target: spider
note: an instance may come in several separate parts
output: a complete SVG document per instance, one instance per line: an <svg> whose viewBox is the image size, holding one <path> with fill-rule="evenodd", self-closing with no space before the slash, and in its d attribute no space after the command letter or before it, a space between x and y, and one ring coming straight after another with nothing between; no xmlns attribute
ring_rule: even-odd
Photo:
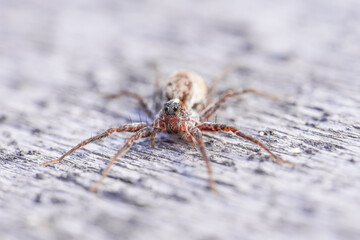
<svg viewBox="0 0 360 240"><path fill-rule="evenodd" d="M170 134L179 134L189 141L193 146L197 146L206 165L208 176L208 186L210 190L216 192L215 184L212 174L209 157L206 151L202 135L202 132L216 132L220 131L232 133L259 146L271 155L276 162L287 164L293 167L293 163L283 160L270 151L265 145L256 139L239 131L237 128L223 124L207 122L224 103L229 98L239 96L246 93L250 93L274 99L278 99L270 95L254 89L245 89L240 91L228 90L221 94L219 98L213 103L214 89L218 82L230 72L232 68L226 68L218 78L214 80L211 86L207 87L203 78L195 72L184 70L178 71L171 75L163 91L157 79L157 90L154 95L155 101L155 105L160 108L161 96L165 93L166 101L156 116L152 111L143 97L136 93L127 91L120 91L119 93L106 96L110 99L122 96L128 96L137 99L147 116L154 120L150 125L143 122L133 123L111 128L100 134L85 140L74 147L57 159L44 162L41 165L57 162L61 160L78 149L90 143L104 138L116 132L133 132L134 134L126 140L125 144L111 159L102 173L101 177L89 190L95 192L108 174L111 167L119 157L124 156L137 139L149 137L151 146L155 147L155 138L158 133L163 132Z"/></svg>

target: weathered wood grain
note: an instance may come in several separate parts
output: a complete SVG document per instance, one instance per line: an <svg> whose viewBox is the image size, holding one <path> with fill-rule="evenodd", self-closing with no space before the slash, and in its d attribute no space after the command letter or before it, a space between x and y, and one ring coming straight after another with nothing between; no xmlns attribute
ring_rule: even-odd
<svg viewBox="0 0 360 240"><path fill-rule="evenodd" d="M360 136L359 25L360 7L358 1L339 1L335 3L324 0L308 1L146 1L42 1L2 1L0 7L0 239L290 239L356 239L360 234L360 173L359 168ZM160 64L163 78L178 69L190 69L204 76L208 83L228 64L239 64L245 68L231 74L220 84L218 91L251 87L280 96L282 100L276 102L249 94L229 101L213 120L235 126L265 143L270 149L283 158L297 164L295 169L274 163L265 151L230 134L205 134L219 195L207 191L207 176L205 165L196 149L176 136L161 134L156 138L156 148L152 149L148 140L140 140L113 168L97 194L91 193L88 189L99 177L108 161L122 145L129 134L116 134L76 152L59 163L40 167L41 162L56 158L81 141L114 126L136 121L149 121L132 99L106 100L102 95L120 90L135 91L151 100L155 76L150 64L155 61Z"/></svg>

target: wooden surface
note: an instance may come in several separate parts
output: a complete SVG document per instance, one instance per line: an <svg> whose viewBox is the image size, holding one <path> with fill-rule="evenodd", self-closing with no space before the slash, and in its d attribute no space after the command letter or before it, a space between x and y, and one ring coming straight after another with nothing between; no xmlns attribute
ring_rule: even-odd
<svg viewBox="0 0 360 240"><path fill-rule="evenodd" d="M360 1L284 1L176 1L95 1L79 0L53 1L14 1L1 1L0 8L0 208L0 239L252 239L357 239L360 234L360 187L359 154L360 150L359 43ZM122 145L129 134L117 134L78 151L59 163L40 167L41 162L56 158L81 141L110 127L141 120L148 121L133 99L105 100L102 94L127 89L151 98L154 88L155 75L149 64L154 61L159 62L164 79L177 69L190 69L204 76L208 83L228 64L239 64L248 69L231 73L220 85L218 91L251 87L280 96L282 100L278 102L250 95L229 101L213 120L235 126L265 143L270 149L283 158L297 164L295 170L272 162L268 154L251 144L230 134L206 134L205 139L219 193L215 195L207 190L205 165L196 149L178 137L161 134L157 137L155 150L151 148L148 139L138 141L123 159L118 161L97 193L87 190L99 177L108 161Z"/></svg>

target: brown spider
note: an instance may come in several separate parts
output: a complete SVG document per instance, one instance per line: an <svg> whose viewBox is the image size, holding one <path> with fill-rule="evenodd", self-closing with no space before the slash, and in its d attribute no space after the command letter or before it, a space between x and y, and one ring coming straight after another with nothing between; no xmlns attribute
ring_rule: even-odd
<svg viewBox="0 0 360 240"><path fill-rule="evenodd" d="M220 77L213 82L212 86L208 89L202 77L194 72L188 71L179 71L173 74L169 79L164 90L167 100L155 118L153 113L148 106L146 101L142 97L136 93L126 91L122 91L117 94L109 95L108 98L113 98L126 95L137 99L147 115L154 120L152 124L148 124L141 122L128 124L118 127L111 128L100 134L85 140L73 148L57 159L44 162L42 165L60 161L65 157L80 148L92 142L99 140L108 136L115 132L136 132L132 136L127 139L125 145L113 156L105 169L103 170L101 178L89 190L96 191L107 175L111 167L118 158L124 156L136 140L141 138L150 137L151 146L154 147L156 134L165 131L170 134L180 134L188 140L193 145L198 147L207 167L209 188L213 191L216 191L211 169L210 165L210 161L204 146L204 142L202 136L202 132L213 132L220 131L231 132L259 146L270 154L276 162L285 163L294 166L293 163L281 159L274 154L263 144L254 138L243 133L234 127L216 123L206 122L224 103L228 98L241 95L245 93L251 93L275 99L276 98L262 92L252 89L247 89L240 91L229 90L224 92L216 102L212 103L212 99L214 94L214 88L219 81L228 74L231 69L226 69ZM157 96L161 93L159 84L157 84L158 89ZM162 99L158 97L156 105L159 106L158 101Z"/></svg>

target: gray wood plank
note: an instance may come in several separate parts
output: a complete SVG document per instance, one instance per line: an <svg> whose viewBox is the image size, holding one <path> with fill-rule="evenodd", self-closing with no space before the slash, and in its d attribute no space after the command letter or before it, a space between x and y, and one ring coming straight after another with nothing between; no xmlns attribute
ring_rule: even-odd
<svg viewBox="0 0 360 240"><path fill-rule="evenodd" d="M359 41L360 7L358 1L339 1L335 3L323 0L307 1L176 1L54 1L45 2L33 1L3 1L0 5L0 202L0 239L293 239L357 239L360 233L360 186L359 155L360 120ZM205 165L196 149L178 137L160 133L156 140L156 148L152 150L148 139L138 141L124 158L119 159L96 194L87 189L100 178L101 171L130 134L117 134L79 150L59 163L40 167L41 162L56 158L81 141L114 126L137 121L149 121L132 99L105 100L103 94L125 89L135 91L148 98L151 105L155 74L149 63L158 61L164 79L177 69L190 69L204 76L208 84L225 66L232 64L244 66L247 70L235 71L222 81L217 91L253 87L281 97L281 102L250 95L228 101L225 107L211 120L235 126L265 143L273 152L297 165L294 169L273 162L267 153L231 134L206 134L205 139L219 195L207 191L207 177Z"/></svg>

